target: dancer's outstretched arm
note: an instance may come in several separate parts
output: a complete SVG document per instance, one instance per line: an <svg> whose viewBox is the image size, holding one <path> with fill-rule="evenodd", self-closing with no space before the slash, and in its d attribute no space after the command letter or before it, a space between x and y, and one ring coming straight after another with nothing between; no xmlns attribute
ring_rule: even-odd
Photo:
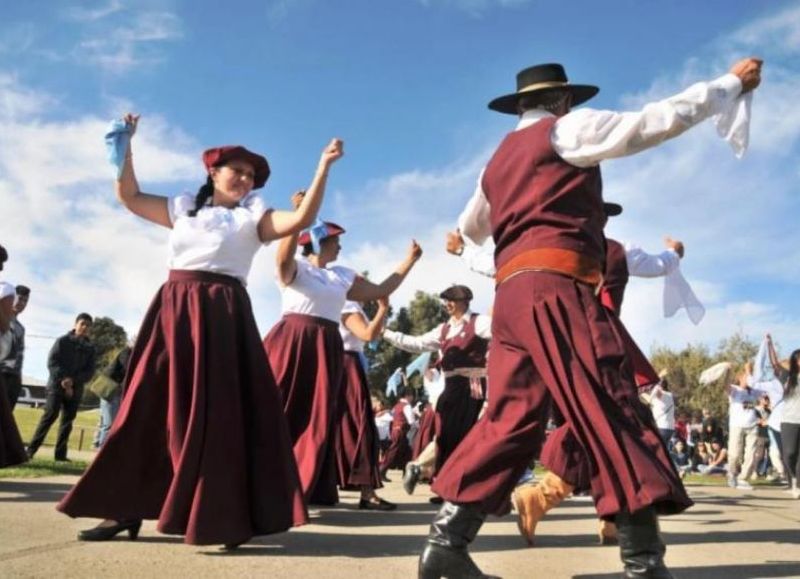
<svg viewBox="0 0 800 579"><path fill-rule="evenodd" d="M342 315L342 322L349 331L359 339L365 342L371 342L380 336L389 308L388 298L385 297L378 300L378 309L374 318L370 321L360 313L349 312Z"/></svg>
<svg viewBox="0 0 800 579"><path fill-rule="evenodd" d="M413 239L407 256L397 269L379 284L375 284L360 276L356 277L353 284L347 294L348 299L361 302L371 301L379 299L383 297L387 297L397 289L415 264L422 255L422 249L416 241Z"/></svg>
<svg viewBox="0 0 800 579"><path fill-rule="evenodd" d="M259 222L259 238L264 242L281 238L298 233L312 224L316 218L323 199L329 170L331 165L344 155L343 142L339 139L332 139L322 152L317 169L310 185L301 198L294 211L269 211L264 214Z"/></svg>
<svg viewBox="0 0 800 579"><path fill-rule="evenodd" d="M125 156L121 173L115 184L116 195L120 202L130 211L136 215L154 223L172 229L172 223L169 216L167 197L145 193L140 190L133 167L132 150L133 137L137 128L140 116L132 113L128 113L122 118L130 128L131 139Z"/></svg>

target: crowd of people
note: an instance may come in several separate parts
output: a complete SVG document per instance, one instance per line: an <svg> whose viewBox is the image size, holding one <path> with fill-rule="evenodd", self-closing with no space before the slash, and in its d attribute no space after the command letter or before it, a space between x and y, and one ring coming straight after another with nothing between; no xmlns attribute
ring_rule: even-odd
<svg viewBox="0 0 800 579"><path fill-rule="evenodd" d="M140 118L132 113L115 122L106 137L111 160L117 165L116 195L129 212L169 230L167 279L153 298L132 347L107 376L121 386L108 394L97 456L57 508L69 516L102 519L98 525L80 532L80 541L105 541L125 532L135 540L143 519L156 519L159 532L184 536L189 544L219 544L232 551L255 536L285 531L308 521L310 505L335 505L340 489L360 491L359 509L392 511L396 506L377 495L390 468L402 468L406 492L427 476L439 507L419 561L419 577L485 577L467 551L487 516L517 509L521 534L533 545L536 523L568 494L583 491L594 499L603 537L617 541L627 577L669 577L657 517L681 512L692 505L678 472L702 465L710 473L727 459L733 484L742 489L757 461L758 425L767 411L749 383L729 387L731 414L727 452L712 419L702 422L696 439L693 428L663 419L676 405L665 379L650 392L651 416L640 398L641 387L660 380L619 319L628 276L668 276L689 313L701 317L696 300L676 273L683 245L668 239L666 255L654 257L605 237L606 220L623 209L603 199L599 163L651 148L712 116L729 114L760 82L761 60L744 58L725 75L629 114L573 108L596 95L598 87L570 83L560 64L536 65L517 74L517 91L494 99L488 107L520 119L489 161L452 237L474 247L493 237L495 248L490 273L497 290L491 316L471 311L471 288L455 284L440 294L448 319L425 335L411 336L385 329L389 299L423 254L414 240L392 274L377 283L337 264L345 228L319 217L329 173L345 151L339 138L324 147L309 186L291 197L291 211L270 209L257 193L271 175L268 159L241 146L213 147L201 155L207 178L196 194L167 197L141 192L134 168L132 143ZM35 454L60 410L62 417L55 458L66 460L67 440L83 388L95 372L96 358L88 339L93 318L81 313L72 331L58 340L50 353L47 406L28 448L23 450L6 395L0 397L3 450L20 461ZM372 402L363 361L363 344L380 336L398 349L438 353L441 384L434 403L415 412L415 391L401 389L391 411ZM254 253L269 242L278 241L275 270L281 297L281 320L263 337L259 335L246 285ZM781 383L783 418L780 430L788 478L797 473L798 354L793 353L785 376L772 364ZM0 333L9 334L19 289L0 284ZM524 485L535 458L550 472L536 485ZM367 317L363 304L378 301L377 314ZM2 371L2 389L14 388Z"/></svg>

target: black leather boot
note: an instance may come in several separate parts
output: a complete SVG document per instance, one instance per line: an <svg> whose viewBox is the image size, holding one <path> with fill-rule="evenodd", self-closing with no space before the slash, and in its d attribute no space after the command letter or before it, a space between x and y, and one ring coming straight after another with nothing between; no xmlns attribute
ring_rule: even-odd
<svg viewBox="0 0 800 579"><path fill-rule="evenodd" d="M418 573L419 579L464 578L479 578L490 579L490 576L484 575L470 557L466 547L473 541L485 519L486 515L473 505L459 505L445 501L435 516L425 548L419 560Z"/></svg>
<svg viewBox="0 0 800 579"><path fill-rule="evenodd" d="M624 577L630 579L673 579L664 562L666 547L660 536L657 516L653 507L648 507L634 513L622 512L616 515L617 534L621 555L621 559L624 565Z"/></svg>

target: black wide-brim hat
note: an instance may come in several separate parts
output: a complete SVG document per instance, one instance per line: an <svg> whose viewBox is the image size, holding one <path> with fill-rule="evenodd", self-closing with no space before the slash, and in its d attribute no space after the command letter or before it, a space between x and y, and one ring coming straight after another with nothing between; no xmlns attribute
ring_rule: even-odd
<svg viewBox="0 0 800 579"><path fill-rule="evenodd" d="M252 165L254 170L253 189L258 189L264 186L270 175L270 168L267 159L263 156L253 152L240 145L228 145L212 148L205 151L202 156L203 162L207 170L223 165L232 160L242 160Z"/></svg>
<svg viewBox="0 0 800 579"><path fill-rule="evenodd" d="M467 286L461 285L453 285L440 293L440 298L449 301L471 301L473 297L472 291Z"/></svg>
<svg viewBox="0 0 800 579"><path fill-rule="evenodd" d="M589 100L599 92L599 88L592 85L584 85L570 84L562 65L553 63L530 66L517 73L517 91L494 99L488 104L489 109L506 114L518 114L517 105L522 97L532 94L555 91L568 91L572 96L572 105L576 106Z"/></svg>

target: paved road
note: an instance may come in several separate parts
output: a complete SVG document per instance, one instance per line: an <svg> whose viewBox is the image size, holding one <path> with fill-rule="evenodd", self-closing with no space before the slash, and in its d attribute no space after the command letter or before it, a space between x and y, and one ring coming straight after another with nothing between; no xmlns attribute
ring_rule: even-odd
<svg viewBox="0 0 800 579"><path fill-rule="evenodd" d="M388 484L381 495L400 504L393 513L359 512L356 493L344 493L340 507L320 510L310 525L283 534L259 538L230 555L215 547L184 546L180 538L156 534L153 521L146 522L137 542L122 539L105 543L80 543L75 540L76 531L94 524L90 520L72 520L54 511L54 504L75 481L74 476L31 480L0 480L0 577L94 578L233 577L386 579L415 577L416 558L435 508L427 503L428 487L421 487L413 498L405 495L397 482ZM677 579L735 579L800 577L800 502L779 489L762 487L744 494L725 487L689 487L697 505L686 514L664 518L661 525L670 548L666 559ZM483 570L507 578L619 578L618 548L596 546L592 503L570 498L541 524L537 545L534 549L525 548L517 534L514 516L490 519L472 548L473 556Z"/></svg>

